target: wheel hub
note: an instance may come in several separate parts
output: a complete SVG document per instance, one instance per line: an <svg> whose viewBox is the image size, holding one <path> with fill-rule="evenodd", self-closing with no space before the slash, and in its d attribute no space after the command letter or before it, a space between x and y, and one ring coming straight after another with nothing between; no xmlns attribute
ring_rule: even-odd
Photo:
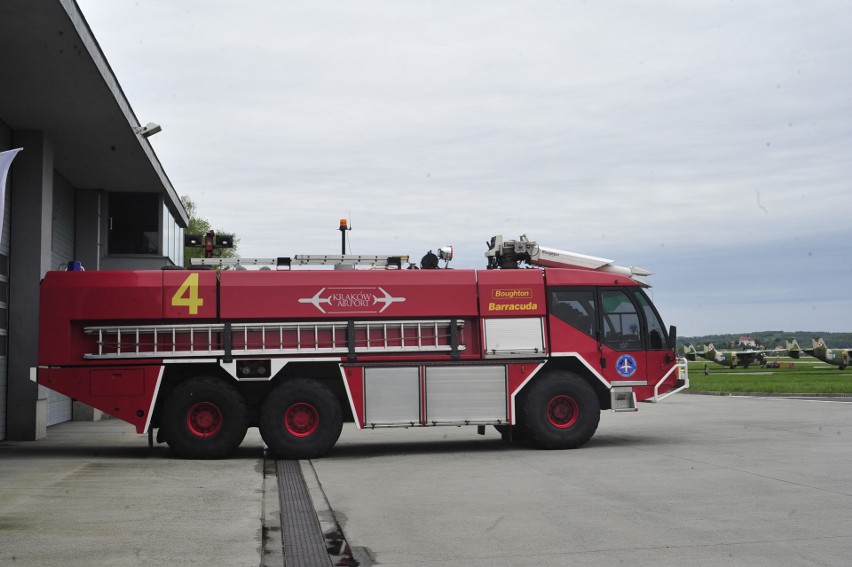
<svg viewBox="0 0 852 567"><path fill-rule="evenodd" d="M187 426L191 433L199 437L209 437L216 434L221 428L223 420L221 410L214 404L207 402L200 402L191 407L187 413Z"/></svg>
<svg viewBox="0 0 852 567"><path fill-rule="evenodd" d="M551 399L546 408L547 418L552 425L558 428L568 428L575 424L579 415L577 402L569 396L563 395L558 395Z"/></svg>
<svg viewBox="0 0 852 567"><path fill-rule="evenodd" d="M311 404L305 403L296 403L287 408L284 417L285 426L289 434L298 437L306 437L312 434L317 429L319 421L319 416L317 411Z"/></svg>

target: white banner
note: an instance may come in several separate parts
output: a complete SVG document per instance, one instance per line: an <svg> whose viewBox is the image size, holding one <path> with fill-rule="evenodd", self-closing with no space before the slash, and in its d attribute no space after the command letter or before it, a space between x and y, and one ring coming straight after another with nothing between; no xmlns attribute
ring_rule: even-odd
<svg viewBox="0 0 852 567"><path fill-rule="evenodd" d="M9 151L0 152L0 235L2 235L4 215L5 215L5 198L7 175L12 162L15 157L23 148L8 150Z"/></svg>

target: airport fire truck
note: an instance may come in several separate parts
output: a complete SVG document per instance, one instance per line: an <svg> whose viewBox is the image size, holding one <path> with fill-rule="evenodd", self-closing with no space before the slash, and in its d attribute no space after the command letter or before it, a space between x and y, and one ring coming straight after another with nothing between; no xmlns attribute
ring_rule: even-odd
<svg viewBox="0 0 852 567"><path fill-rule="evenodd" d="M164 269L160 271L54 271L47 273L41 284L38 366L33 374L38 383L134 425L138 433L168 444L180 457L223 458L240 445L249 427L258 427L265 444L280 458L316 458L331 450L347 421L359 428L454 426L494 426L507 440L523 438L545 449L577 448L589 440L597 428L601 410L637 411L637 400L658 401L688 386L685 368L676 361L674 326L667 330L645 291L647 271L616 266L610 260L543 247L525 237L505 241L497 235L488 243L487 270L451 269L435 260L451 260L451 247L424 257L421 267L408 263L408 256L295 256L291 258L202 260L202 264L231 262L236 269Z"/></svg>

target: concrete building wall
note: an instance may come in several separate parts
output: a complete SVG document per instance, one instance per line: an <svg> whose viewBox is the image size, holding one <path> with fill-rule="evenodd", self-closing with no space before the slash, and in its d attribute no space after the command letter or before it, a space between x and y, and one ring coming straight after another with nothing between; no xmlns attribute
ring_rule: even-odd
<svg viewBox="0 0 852 567"><path fill-rule="evenodd" d="M54 173L52 226L51 237L51 270L64 269L68 261L74 260L75 216L75 189L61 175Z"/></svg>
<svg viewBox="0 0 852 567"><path fill-rule="evenodd" d="M0 151L22 147L12 165L7 190L5 221L0 240L0 439L31 440L46 436L46 424L69 419L69 400L33 383L29 370L37 364L40 280L48 270L54 270L72 259L81 261L87 270L132 269L157 269L181 259L175 247L189 218L148 140L137 133L139 122L75 0L7 0L0 3L0 51L4 56L0 81ZM138 226L142 239L160 238L161 246L154 253L108 254L107 230L109 195L154 194L162 209L143 217L130 205L125 206L121 237L127 237L139 219L154 219Z"/></svg>
<svg viewBox="0 0 852 567"><path fill-rule="evenodd" d="M60 175L54 172L53 189L53 208L51 232L51 270L63 269L67 262L74 259L75 189ZM72 403L70 398L52 390L46 390L45 395L47 402L47 426L58 424L72 419Z"/></svg>
<svg viewBox="0 0 852 567"><path fill-rule="evenodd" d="M0 245L0 408L0 439L35 440L45 436L47 426L69 420L75 415L91 417L90 407L75 407L71 399L30 381L30 368L37 366L39 300L39 282L47 271L61 269L71 260L80 260L86 269L101 270L134 269L158 269L174 263L168 257L159 255L108 255L106 245L108 220L105 211L106 190L78 190L54 169L54 148L49 135L39 131L14 131L0 121L0 150L21 147L26 148L15 158L7 192L6 220Z"/></svg>
<svg viewBox="0 0 852 567"><path fill-rule="evenodd" d="M100 260L103 254L103 246L101 238L102 216L103 190L83 189L78 188L76 192L75 215L74 258L82 263L83 267L88 270L101 270Z"/></svg>
<svg viewBox="0 0 852 567"><path fill-rule="evenodd" d="M35 131L15 131L13 137L13 145L25 148L15 159L11 186L10 245L10 287L9 350L7 405L7 438L21 440L34 440L46 436L47 410L46 392L30 380L30 368L37 365L39 301L39 281L50 268L53 204L54 155L52 142L46 133Z"/></svg>

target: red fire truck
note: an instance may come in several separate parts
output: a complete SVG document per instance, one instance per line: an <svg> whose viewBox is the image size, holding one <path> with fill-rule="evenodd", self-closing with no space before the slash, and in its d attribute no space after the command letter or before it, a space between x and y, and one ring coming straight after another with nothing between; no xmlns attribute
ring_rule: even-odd
<svg viewBox="0 0 852 567"><path fill-rule="evenodd" d="M521 436L548 450L580 447L596 432L601 410L637 411L637 400L659 400L689 385L685 371L675 358L675 327L667 330L643 288L644 269L616 267L609 260L541 247L525 238L507 241L494 237L486 254L489 270L440 269L431 252L422 264L438 269L404 269L408 257L318 256L230 261L244 266L270 264L264 269L48 272L41 285L39 353L36 382L134 425L137 431L166 442L179 455L191 458L222 458L241 444L248 427L258 427L266 444L282 458L314 458L324 454L337 442L343 422L353 422L358 429L452 425L494 426L508 439ZM298 269L298 265L333 264L342 269ZM366 262L373 269L355 269Z"/></svg>

